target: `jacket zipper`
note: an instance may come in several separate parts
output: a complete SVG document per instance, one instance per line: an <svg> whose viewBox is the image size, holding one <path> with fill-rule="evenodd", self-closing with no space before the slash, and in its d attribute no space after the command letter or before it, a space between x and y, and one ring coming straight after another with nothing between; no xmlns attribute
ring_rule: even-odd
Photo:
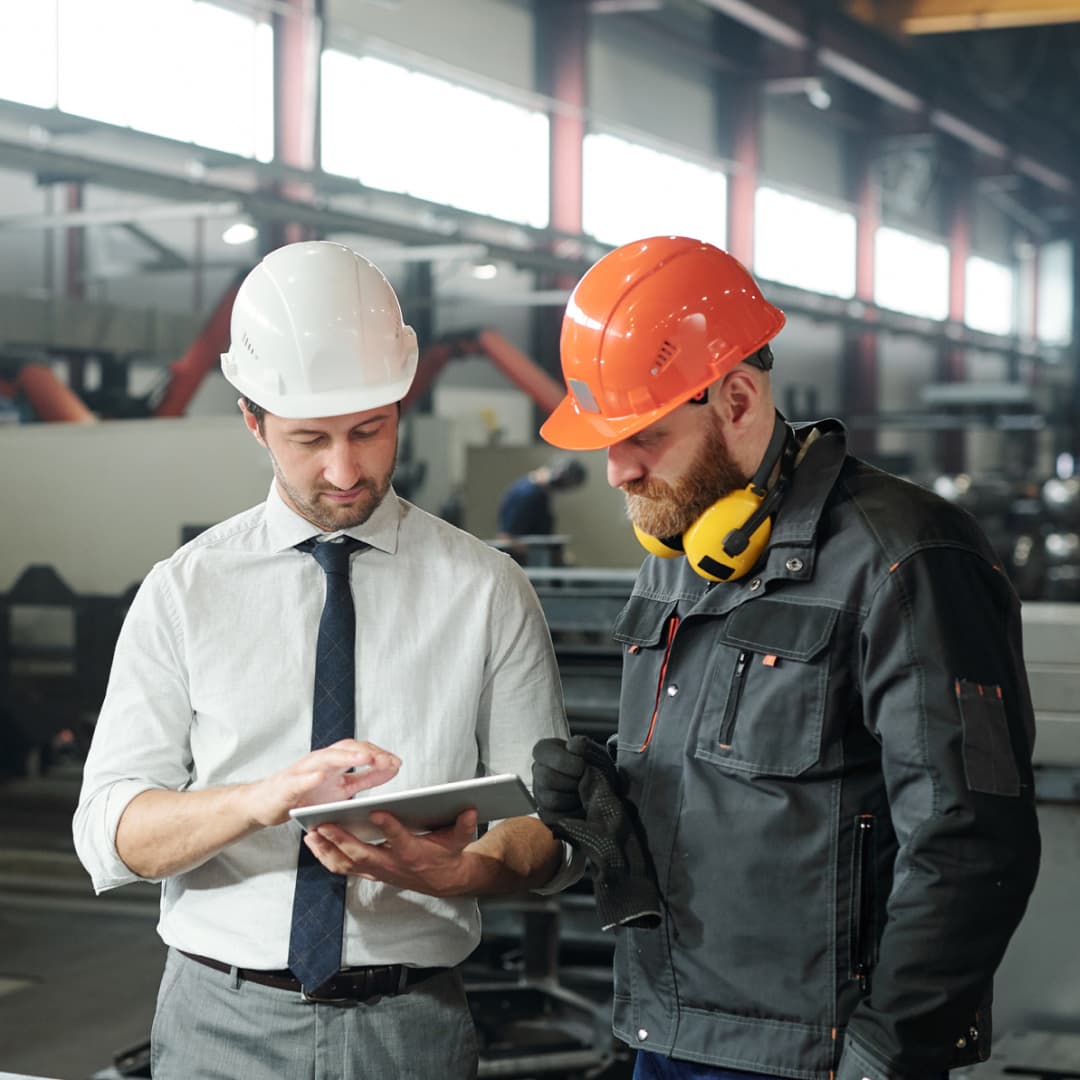
<svg viewBox="0 0 1080 1080"><path fill-rule="evenodd" d="M872 899L873 901L871 850L873 836L874 816L869 814L859 814L856 823L855 852L855 868L858 891L853 940L853 974L861 991L866 991L868 987L873 945L871 931L873 920Z"/></svg>
<svg viewBox="0 0 1080 1080"><path fill-rule="evenodd" d="M720 729L719 744L721 749L730 749L731 745L737 712L745 681L745 675L751 653L744 650L739 653Z"/></svg>
<svg viewBox="0 0 1080 1080"><path fill-rule="evenodd" d="M646 737L638 752L642 752L647 748L651 741L657 721L663 688L674 638L680 620L678 615L672 615L669 620L665 650L660 671L652 717Z"/></svg>

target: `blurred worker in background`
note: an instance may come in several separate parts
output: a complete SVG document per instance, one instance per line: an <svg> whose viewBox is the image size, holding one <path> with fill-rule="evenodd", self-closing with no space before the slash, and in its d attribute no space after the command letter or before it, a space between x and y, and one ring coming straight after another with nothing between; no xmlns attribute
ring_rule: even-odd
<svg viewBox="0 0 1080 1080"><path fill-rule="evenodd" d="M540 563L561 566L563 537L556 537L552 493L572 490L582 485L587 477L582 463L570 457L557 457L547 464L537 467L515 481L503 494L497 510L497 541L521 564Z"/></svg>
<svg viewBox="0 0 1080 1080"><path fill-rule="evenodd" d="M497 515L497 534L499 539L508 539L528 535L549 535L555 531L555 519L552 504L552 493L572 490L580 486L586 478L584 466L574 458L557 458L550 463L531 470L512 484L504 493L499 503Z"/></svg>
<svg viewBox="0 0 1080 1080"><path fill-rule="evenodd" d="M969 514L848 454L843 426L833 419L794 429L776 411L770 386L771 342L786 322L739 262L714 246L674 236L631 243L603 257L579 282L567 307L560 348L568 395L541 429L547 442L572 451L607 448L609 484L623 489L632 526L649 553L613 632L624 648L620 717L610 754L585 738L542 740L534 750L534 789L543 819L589 854L600 916L616 932L614 1031L637 1051L635 1078L756 1076L884 1080L934 1077L989 1056L991 980L1035 884L1040 849L1031 764L1034 723L1022 654L1019 601Z"/></svg>
<svg viewBox="0 0 1080 1080"><path fill-rule="evenodd" d="M152 1035L154 1080L228 1076L253 1080L308 1076L474 1076L478 1049L458 967L479 941L478 894L558 887L574 874L568 850L535 818L509 819L476 838L476 811L465 811L452 827L415 837L388 815L374 815L388 841L367 845L333 824L302 835L287 814L293 807L339 799L390 780L399 790L502 772L527 774L536 738L567 734L557 671L541 608L522 571L508 557L400 499L390 486L397 448L399 404L415 376L418 344L384 275L362 256L337 244L308 241L271 252L245 279L235 303L224 375L237 388L245 426L269 454L275 476L266 501L205 532L149 571L126 619L88 760L74 826L77 851L99 892L140 879L163 882L159 933L169 948ZM337 914L316 932L318 902L300 898L312 881L336 895ZM350 734L322 746L316 732L329 710ZM312 695L316 675L332 668L335 682ZM323 656L323 621L341 631Z"/></svg>

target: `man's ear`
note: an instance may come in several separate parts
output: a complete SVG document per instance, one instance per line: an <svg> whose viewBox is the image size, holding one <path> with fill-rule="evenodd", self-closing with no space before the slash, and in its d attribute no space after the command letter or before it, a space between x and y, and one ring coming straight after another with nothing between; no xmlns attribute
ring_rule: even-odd
<svg viewBox="0 0 1080 1080"><path fill-rule="evenodd" d="M755 376L748 368L740 365L728 373L715 388L716 392L710 387L710 401L721 415L724 420L732 424L738 424L751 416L762 401L761 389Z"/></svg>
<svg viewBox="0 0 1080 1080"><path fill-rule="evenodd" d="M245 424L248 429L259 444L266 447L266 443L261 431L260 431L257 419L247 408L243 398L239 398L238 405L242 413Z"/></svg>

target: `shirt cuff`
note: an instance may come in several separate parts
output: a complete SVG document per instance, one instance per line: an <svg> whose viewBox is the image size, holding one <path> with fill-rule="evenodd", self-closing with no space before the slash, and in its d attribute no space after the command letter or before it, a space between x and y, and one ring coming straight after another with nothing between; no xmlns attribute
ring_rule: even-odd
<svg viewBox="0 0 1080 1080"><path fill-rule="evenodd" d="M559 868L548 882L531 890L538 895L547 896L560 892L580 880L584 873L586 861L584 853L576 849L565 841L560 841L563 849L563 857Z"/></svg>
<svg viewBox="0 0 1080 1080"><path fill-rule="evenodd" d="M77 851L90 876L96 895L131 882L147 880L132 871L120 857L116 847L116 834L121 816L134 798L154 786L139 780L123 780L116 782L97 794L91 803L84 809Z"/></svg>

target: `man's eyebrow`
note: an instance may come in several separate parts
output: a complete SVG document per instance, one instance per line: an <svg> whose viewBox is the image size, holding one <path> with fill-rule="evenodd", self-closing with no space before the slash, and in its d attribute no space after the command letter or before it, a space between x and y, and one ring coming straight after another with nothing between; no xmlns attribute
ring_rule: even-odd
<svg viewBox="0 0 1080 1080"><path fill-rule="evenodd" d="M308 435L310 436L328 434L327 429L298 427L286 429L285 434L289 436ZM374 425L384 421L388 414L381 414L367 418L352 426L349 430L354 431L358 429Z"/></svg>

